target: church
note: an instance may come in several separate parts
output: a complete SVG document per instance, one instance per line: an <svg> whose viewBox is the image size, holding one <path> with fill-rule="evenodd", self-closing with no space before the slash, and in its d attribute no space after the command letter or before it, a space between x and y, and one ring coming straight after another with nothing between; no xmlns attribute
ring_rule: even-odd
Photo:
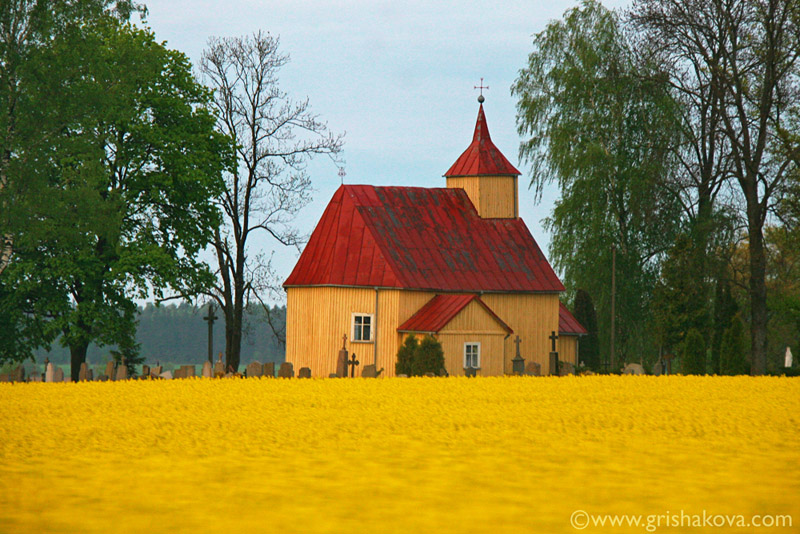
<svg viewBox="0 0 800 534"><path fill-rule="evenodd" d="M284 286L287 293L286 361L297 367L310 367L313 376L324 377L336 372L338 352L346 335L347 348L363 365L374 364L388 376L394 376L397 353L406 335L434 335L443 347L447 373L464 376L466 368L477 368L476 375L491 376L510 374L517 347L525 361L539 363L542 375L551 373L549 353L556 342L560 360L576 364L578 338L586 332L559 300L563 286L518 213L518 184L520 173L491 141L481 97L472 142L445 174L445 187L437 188L342 185L334 194Z"/></svg>

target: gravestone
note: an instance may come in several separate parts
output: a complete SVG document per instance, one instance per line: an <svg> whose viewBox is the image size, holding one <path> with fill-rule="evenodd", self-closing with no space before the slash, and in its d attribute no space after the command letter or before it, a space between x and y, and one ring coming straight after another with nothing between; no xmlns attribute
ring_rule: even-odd
<svg viewBox="0 0 800 534"><path fill-rule="evenodd" d="M222 352L220 352L218 356L218 360L214 365L213 375L217 378L225 376L225 366L222 360Z"/></svg>
<svg viewBox="0 0 800 534"><path fill-rule="evenodd" d="M88 367L85 361L80 365L79 376L79 381L87 381L88 379Z"/></svg>
<svg viewBox="0 0 800 534"><path fill-rule="evenodd" d="M298 373L298 378L311 378L311 371L309 367L301 367Z"/></svg>
<svg viewBox="0 0 800 534"><path fill-rule="evenodd" d="M653 373L655 376L659 376L663 374L663 365L661 360L659 359L656 363L653 368Z"/></svg>
<svg viewBox="0 0 800 534"><path fill-rule="evenodd" d="M338 354L337 363L336 374L340 377L347 377L348 369L348 359L349 355L346 346L347 336L345 333L342 338L343 344Z"/></svg>
<svg viewBox="0 0 800 534"><path fill-rule="evenodd" d="M162 371L162 367L161 365L157 365L151 369L151 376L154 377L158 377L161 375Z"/></svg>
<svg viewBox="0 0 800 534"><path fill-rule="evenodd" d="M283 362L280 366L278 373L278 378L294 378L294 373L293 364L290 362Z"/></svg>
<svg viewBox="0 0 800 534"><path fill-rule="evenodd" d="M192 378L196 376L196 370L194 365L183 365L182 367L181 365L182 374L182 378Z"/></svg>
<svg viewBox="0 0 800 534"><path fill-rule="evenodd" d="M558 352L549 352L549 375L553 376L554 375L559 376L559 370L558 365L559 361L558 356Z"/></svg>
<svg viewBox="0 0 800 534"><path fill-rule="evenodd" d="M150 376L150 366L145 364L145 365L142 366L142 371L141 376L142 378L146 378Z"/></svg>
<svg viewBox="0 0 800 534"><path fill-rule="evenodd" d="M45 382L50 382L51 384L54 380L54 374L55 372L54 367L52 363L48 361L45 368Z"/></svg>
<svg viewBox="0 0 800 534"><path fill-rule="evenodd" d="M275 363L273 362L268 362L263 365L263 376L270 378L274 378L275 376Z"/></svg>
<svg viewBox="0 0 800 534"><path fill-rule="evenodd" d="M630 363L626 364L623 370L623 374L628 375L644 375L645 373L643 368L640 364L636 363Z"/></svg>
<svg viewBox="0 0 800 534"><path fill-rule="evenodd" d="M384 367L380 371L376 371L376 365L371 364L369 365L365 365L362 371L362 377L367 378L377 378L384 371Z"/></svg>
<svg viewBox="0 0 800 534"><path fill-rule="evenodd" d="M113 380L115 369L114 360L107 362L105 370L105 376Z"/></svg>
<svg viewBox="0 0 800 534"><path fill-rule="evenodd" d="M246 370L247 376L248 378L253 377L261 377L263 374L263 366L260 362L254 361L247 365Z"/></svg>
<svg viewBox="0 0 800 534"><path fill-rule="evenodd" d="M60 368L62 367L59 367L55 369L53 376L53 381L56 382L64 382L64 373L63 369Z"/></svg>
<svg viewBox="0 0 800 534"><path fill-rule="evenodd" d="M525 369L525 374L528 376L541 376L541 365L537 362L531 361L526 364Z"/></svg>
<svg viewBox="0 0 800 534"><path fill-rule="evenodd" d="M213 377L212 365L209 361L205 361L203 365L202 372L202 377L206 378L210 378Z"/></svg>
<svg viewBox="0 0 800 534"><path fill-rule="evenodd" d="M115 381L127 380L128 376L127 367L124 357L121 364L117 367L115 377Z"/></svg>
<svg viewBox="0 0 800 534"><path fill-rule="evenodd" d="M574 366L571 362L561 361L559 363L559 376L565 376L574 374Z"/></svg>
<svg viewBox="0 0 800 534"><path fill-rule="evenodd" d="M343 349L339 351L337 362L336 373L340 377L347 377L348 371L348 352Z"/></svg>
<svg viewBox="0 0 800 534"><path fill-rule="evenodd" d="M93 381L94 379L93 369L88 369L87 372L87 376L86 380L89 381Z"/></svg>
<svg viewBox="0 0 800 534"><path fill-rule="evenodd" d="M171 371L167 371L157 375L161 378L166 380L170 380L173 379L173 375Z"/></svg>
<svg viewBox="0 0 800 534"><path fill-rule="evenodd" d="M185 378L184 374L185 372L184 368L182 366L177 369L174 370L173 374L173 378L176 379L180 379Z"/></svg>

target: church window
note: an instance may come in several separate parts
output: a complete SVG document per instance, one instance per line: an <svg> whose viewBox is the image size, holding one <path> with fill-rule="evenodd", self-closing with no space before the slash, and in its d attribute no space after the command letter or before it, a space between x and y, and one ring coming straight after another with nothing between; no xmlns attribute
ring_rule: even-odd
<svg viewBox="0 0 800 534"><path fill-rule="evenodd" d="M368 342L373 341L374 315L370 314L362 314L354 313L352 317L352 334L351 339L355 342Z"/></svg>
<svg viewBox="0 0 800 534"><path fill-rule="evenodd" d="M468 342L464 344L464 368L480 368L480 342Z"/></svg>

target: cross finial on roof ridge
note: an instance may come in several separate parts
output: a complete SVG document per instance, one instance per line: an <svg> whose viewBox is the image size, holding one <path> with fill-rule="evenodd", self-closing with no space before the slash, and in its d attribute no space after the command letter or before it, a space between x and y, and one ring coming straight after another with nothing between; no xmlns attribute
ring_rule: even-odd
<svg viewBox="0 0 800 534"><path fill-rule="evenodd" d="M489 89L489 86L484 86L483 83L484 79L485 78L481 77L479 86L474 86L474 89L479 89L480 93L478 99L478 101L481 105L485 100L485 99L482 93L483 89Z"/></svg>

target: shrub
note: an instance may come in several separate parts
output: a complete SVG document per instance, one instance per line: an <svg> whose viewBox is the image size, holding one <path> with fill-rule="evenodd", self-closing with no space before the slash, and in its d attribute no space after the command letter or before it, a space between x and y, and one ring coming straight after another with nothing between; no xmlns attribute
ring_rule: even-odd
<svg viewBox="0 0 800 534"><path fill-rule="evenodd" d="M400 349L398 350L395 370L396 374L403 374L411 376L412 372L412 363L415 352L419 346L419 342L413 334L409 334L406 338Z"/></svg>
<svg viewBox="0 0 800 534"><path fill-rule="evenodd" d="M747 356L748 349L743 324L738 315L733 318L730 325L723 335L720 352L720 374L725 375L737 375L750 373L750 366Z"/></svg>
<svg viewBox="0 0 800 534"><path fill-rule="evenodd" d="M414 352L411 365L411 375L420 376L430 372L438 375L439 371L444 367L444 356L442 347L439 341L430 335L425 335Z"/></svg>
<svg viewBox="0 0 800 534"><path fill-rule="evenodd" d="M706 374L706 348L701 333L695 328L691 328L687 334L684 342L683 359L682 365L684 374L695 375L701 375Z"/></svg>

